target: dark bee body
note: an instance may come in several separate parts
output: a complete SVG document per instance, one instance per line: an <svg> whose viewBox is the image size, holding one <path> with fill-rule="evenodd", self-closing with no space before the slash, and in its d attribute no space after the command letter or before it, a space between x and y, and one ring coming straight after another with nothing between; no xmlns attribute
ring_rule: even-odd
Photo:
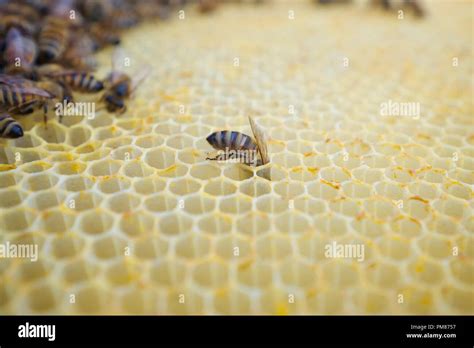
<svg viewBox="0 0 474 348"><path fill-rule="evenodd" d="M46 18L46 19L40 34L39 39L40 61L45 62L51 61L57 59L62 55L65 50L68 40L68 28L67 24L64 19L50 16Z"/></svg>
<svg viewBox="0 0 474 348"><path fill-rule="evenodd" d="M108 17L113 13L113 5L112 1L108 0L84 0L81 4L81 8L84 15L89 21L94 22L99 22L104 20Z"/></svg>
<svg viewBox="0 0 474 348"><path fill-rule="evenodd" d="M89 29L89 32L94 43L97 47L102 48L108 45L117 45L121 43L120 37L118 31L114 29L110 29L104 30L100 25L96 24L92 24Z"/></svg>
<svg viewBox="0 0 474 348"><path fill-rule="evenodd" d="M110 112L122 113L126 111L125 98L128 98L130 96L132 89L131 85L132 81L130 77L124 73L116 71L110 73L106 80L107 90L102 98L106 105L106 109Z"/></svg>
<svg viewBox="0 0 474 348"><path fill-rule="evenodd" d="M124 98L116 96L112 91L107 91L102 98L105 102L107 111L120 114L126 111L126 106L124 100Z"/></svg>
<svg viewBox="0 0 474 348"><path fill-rule="evenodd" d="M24 133L22 128L20 124L8 114L0 114L0 138L4 138L11 139L22 137Z"/></svg>
<svg viewBox="0 0 474 348"><path fill-rule="evenodd" d="M41 88L37 87L33 81L10 75L0 74L0 108L8 110L9 112L23 114L32 112L35 107L43 107L45 115L45 120L46 122L47 102L55 96Z"/></svg>
<svg viewBox="0 0 474 348"><path fill-rule="evenodd" d="M423 7L420 5L419 1L415 0L405 0L405 3L409 6L411 6L413 12L416 17L422 17L425 15L425 11Z"/></svg>
<svg viewBox="0 0 474 348"><path fill-rule="evenodd" d="M54 81L50 80L45 80L37 83L38 87L39 87L50 93L56 99L67 104L74 101L72 93L70 89L65 85L59 82Z"/></svg>
<svg viewBox="0 0 474 348"><path fill-rule="evenodd" d="M75 90L85 93L94 93L100 91L104 88L103 83L95 78L92 74L85 72L65 71L67 72L55 74L56 75L50 76L57 81L61 82Z"/></svg>
<svg viewBox="0 0 474 348"><path fill-rule="evenodd" d="M233 150L256 150L257 146L252 137L242 133L234 131L223 130L223 131L214 132L206 138L207 142L216 150L224 150L227 148Z"/></svg>
<svg viewBox="0 0 474 348"><path fill-rule="evenodd" d="M373 0L372 3L375 6L380 6L385 10L389 11L391 10L395 10L405 8L411 10L416 17L422 17L425 15L425 11L423 7L418 0L403 0L403 3L399 4L394 3L393 0Z"/></svg>
<svg viewBox="0 0 474 348"><path fill-rule="evenodd" d="M38 21L40 15L37 9L32 6L28 4L23 4L19 2L7 2L6 4L0 7L0 11L4 16L11 15L15 15L19 16L23 18L30 23L34 23Z"/></svg>
<svg viewBox="0 0 474 348"><path fill-rule="evenodd" d="M87 32L81 32L70 35L69 43L67 48L63 55L61 62L64 65L75 70L88 71L96 70L97 62L93 54L93 53L97 51L99 47L92 38Z"/></svg>
<svg viewBox="0 0 474 348"><path fill-rule="evenodd" d="M218 6L218 1L216 0L199 0L198 5L198 10L202 13L209 13L215 11Z"/></svg>
<svg viewBox="0 0 474 348"><path fill-rule="evenodd" d="M0 104L9 108L21 107L26 105L30 105L45 101L46 100L51 98L51 94L41 94L34 92L30 92L21 87L0 84Z"/></svg>
<svg viewBox="0 0 474 348"><path fill-rule="evenodd" d="M144 67L139 71L135 73L132 78L127 74L121 71L118 67L123 66L125 58L124 52L118 48L114 52L112 59L112 70L104 81L106 88L105 92L101 99L105 102L107 110L110 112L122 113L126 111L125 100L129 98L138 86L150 73L150 67Z"/></svg>
<svg viewBox="0 0 474 348"><path fill-rule="evenodd" d="M107 78L107 82L110 86L109 88L113 93L119 97L129 97L131 93L132 89L132 81L130 77L124 73L118 72L112 72Z"/></svg>
<svg viewBox="0 0 474 348"><path fill-rule="evenodd" d="M218 150L218 155L214 158L207 158L213 160L225 161L232 160L237 160L249 165L257 163L257 145L251 137L245 134L239 132L223 130L223 131L214 132L206 138L208 142L214 149Z"/></svg>
<svg viewBox="0 0 474 348"><path fill-rule="evenodd" d="M37 32L37 26L30 22L21 16L17 15L7 15L2 18L0 25L0 32L6 33L10 28L16 28L22 32L22 34L33 35Z"/></svg>

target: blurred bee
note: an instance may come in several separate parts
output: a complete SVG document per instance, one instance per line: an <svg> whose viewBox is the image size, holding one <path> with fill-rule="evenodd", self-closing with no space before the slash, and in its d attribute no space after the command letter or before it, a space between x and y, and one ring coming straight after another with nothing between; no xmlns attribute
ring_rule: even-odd
<svg viewBox="0 0 474 348"><path fill-rule="evenodd" d="M62 57L61 63L66 66L74 69L86 71L91 71L96 69L97 62L93 54L100 47L95 43L87 32L78 32L71 35L68 46Z"/></svg>
<svg viewBox="0 0 474 348"><path fill-rule="evenodd" d="M110 27L116 29L128 29L137 25L138 23L138 17L133 13L133 9L129 8L130 9L125 9L117 11L115 11L112 17L112 21L106 24Z"/></svg>
<svg viewBox="0 0 474 348"><path fill-rule="evenodd" d="M39 60L43 63L58 59L64 53L68 40L69 32L68 23L63 19L58 17L48 16L46 18L39 36Z"/></svg>
<svg viewBox="0 0 474 348"><path fill-rule="evenodd" d="M164 19L168 17L170 10L168 6L159 2L145 1L137 1L134 5L134 10L138 17L138 18L142 19L157 18Z"/></svg>
<svg viewBox="0 0 474 348"><path fill-rule="evenodd" d="M80 11L75 8L75 0L53 0L48 8L48 14L52 16L57 18L61 18L66 21L69 21L70 25L77 27L81 26L84 22L84 19L81 14Z"/></svg>
<svg viewBox="0 0 474 348"><path fill-rule="evenodd" d="M37 87L33 81L12 75L0 74L0 109L6 110L10 113L26 114L31 112L38 107L42 107L44 112L44 119L46 124L47 116L48 102L55 96L41 88Z"/></svg>
<svg viewBox="0 0 474 348"><path fill-rule="evenodd" d="M37 47L34 41L27 37L22 35L20 31L15 28L11 28L7 34L5 44L6 44L4 56L4 60L7 67L7 71L12 72L17 72L30 71L32 68L37 55Z"/></svg>
<svg viewBox="0 0 474 348"><path fill-rule="evenodd" d="M101 99L105 102L106 108L109 112L115 112L120 114L126 111L125 100L129 98L141 82L143 82L145 78L150 71L149 67L144 68L135 74L133 79L119 68L119 66L124 66L126 59L124 52L120 49L116 49L113 54L112 59L112 70L105 80L106 91L105 92Z"/></svg>
<svg viewBox="0 0 474 348"><path fill-rule="evenodd" d="M59 101L62 104L67 105L74 102L74 99L71 91L68 86L62 83L51 80L43 80L39 82L38 81L37 86L43 89L53 95L55 100ZM59 122L62 123L63 115L59 115Z"/></svg>
<svg viewBox="0 0 474 348"><path fill-rule="evenodd" d="M92 22L100 23L104 27L108 29L126 29L135 26L138 22L138 18L132 6L128 1L112 0L85 0L82 4L82 10L86 18ZM149 0L143 2L151 2Z"/></svg>
<svg viewBox="0 0 474 348"><path fill-rule="evenodd" d="M108 29L104 30L103 26L98 24L92 24L88 29L92 40L96 48L102 48L109 45L117 45L121 42L119 34L117 30L106 28Z"/></svg>
<svg viewBox="0 0 474 348"><path fill-rule="evenodd" d="M318 3L323 5L330 4L343 4L352 2L352 0L316 0Z"/></svg>
<svg viewBox="0 0 474 348"><path fill-rule="evenodd" d="M23 17L18 15L6 15L1 18L0 25L0 32L7 33L10 28L16 28L21 31L22 34L30 35L31 36L36 34L38 28L34 23L29 21Z"/></svg>
<svg viewBox="0 0 474 348"><path fill-rule="evenodd" d="M70 88L72 90L84 93L95 93L104 89L104 84L99 80L94 77L91 73L72 70L64 69L60 65L54 64L47 64L37 68L36 71L39 77L45 77Z"/></svg>
<svg viewBox="0 0 474 348"><path fill-rule="evenodd" d="M416 0L401 0L397 1L393 0L373 0L372 3L375 6L381 6L385 10L400 9L404 7L412 10L414 15L417 17L423 17L425 14L424 8L421 6L420 1Z"/></svg>
<svg viewBox="0 0 474 348"><path fill-rule="evenodd" d="M425 11L423 7L421 6L419 1L417 0L405 0L405 3L409 6L410 6L413 12L416 17L422 17L425 15Z"/></svg>
<svg viewBox="0 0 474 348"><path fill-rule="evenodd" d="M84 0L81 5L82 12L87 19L92 22L99 22L104 20L112 14L113 10L113 5L112 1L108 0Z"/></svg>
<svg viewBox="0 0 474 348"><path fill-rule="evenodd" d="M24 133L23 130L22 126L14 119L9 115L5 113L0 113L0 138L13 139L22 137Z"/></svg>
<svg viewBox="0 0 474 348"><path fill-rule="evenodd" d="M33 23L38 23L40 16L38 9L31 5L27 3L15 2L9 1L1 6L0 7L0 12L3 16L12 15L19 16L23 18L28 22Z"/></svg>
<svg viewBox="0 0 474 348"><path fill-rule="evenodd" d="M199 0L198 4L198 8L199 12L204 13L208 13L212 12L216 10L218 6L218 0Z"/></svg>
<svg viewBox="0 0 474 348"><path fill-rule="evenodd" d="M40 0L23 0L24 6L32 8L37 13L41 15L46 15L49 11L50 1Z"/></svg>
<svg viewBox="0 0 474 348"><path fill-rule="evenodd" d="M253 118L249 116L249 121L255 139L248 135L239 132L224 130L215 132L209 135L206 139L207 141L212 147L220 152L225 151L224 153L212 158L206 158L210 160L221 160L236 159L241 160L246 164L260 166L270 162L267 146L267 137L263 129L254 122ZM268 170L264 171L263 176L269 178L270 176ZM229 159L229 154L234 157Z"/></svg>
<svg viewBox="0 0 474 348"><path fill-rule="evenodd" d="M36 85L40 88L46 91L51 94L53 98L66 103L67 104L74 102L74 99L70 88L66 85L60 82L55 81L51 80L40 80Z"/></svg>

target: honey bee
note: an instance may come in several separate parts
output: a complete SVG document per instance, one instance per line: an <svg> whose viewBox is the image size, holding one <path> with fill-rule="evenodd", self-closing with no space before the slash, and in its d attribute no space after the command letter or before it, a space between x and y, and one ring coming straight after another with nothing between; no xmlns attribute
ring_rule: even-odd
<svg viewBox="0 0 474 348"><path fill-rule="evenodd" d="M352 1L353 0L317 0L318 3L323 5L330 4L339 4L348 3Z"/></svg>
<svg viewBox="0 0 474 348"><path fill-rule="evenodd" d="M37 30L37 26L23 17L18 15L4 15L0 23L0 32L4 33L8 32L8 30L12 28L16 28L22 32L22 34L30 35L31 36L35 34Z"/></svg>
<svg viewBox="0 0 474 348"><path fill-rule="evenodd" d="M46 124L47 116L48 102L55 96L47 91L36 86L34 82L30 80L15 76L3 74L0 74L0 108L5 111L5 109L10 113L14 113L23 114L30 113L37 107L43 107L44 113L44 119Z"/></svg>
<svg viewBox="0 0 474 348"><path fill-rule="evenodd" d="M65 66L76 69L86 71L91 71L96 69L97 62L93 54L99 47L87 32L81 32L71 35L68 46L66 50L63 55L61 62Z"/></svg>
<svg viewBox="0 0 474 348"><path fill-rule="evenodd" d="M71 91L69 87L63 83L52 80L40 80L36 85L40 88L50 93L54 98L58 100L63 101L67 104L74 102L74 99Z"/></svg>
<svg viewBox="0 0 474 348"><path fill-rule="evenodd" d="M199 0L198 4L198 8L199 12L204 13L208 13L212 12L216 10L218 6L218 1L216 0Z"/></svg>
<svg viewBox="0 0 474 348"><path fill-rule="evenodd" d="M14 119L9 115L5 113L0 113L0 138L13 139L22 137L24 133L23 130L22 126Z"/></svg>
<svg viewBox="0 0 474 348"><path fill-rule="evenodd" d="M54 0L50 5L48 9L48 14L54 17L69 21L72 26L79 27L84 23L84 19L79 11L75 7L75 0Z"/></svg>
<svg viewBox="0 0 474 348"><path fill-rule="evenodd" d="M49 62L58 59L64 52L68 41L69 29L66 21L62 18L51 16L46 17L46 18L39 36L39 49L40 53L39 57L40 63Z"/></svg>
<svg viewBox="0 0 474 348"><path fill-rule="evenodd" d="M120 114L126 111L125 100L129 98L141 82L143 82L150 70L150 67L145 67L135 74L133 79L127 74L118 68L121 64L123 67L125 60L125 55L122 49L116 49L113 54L112 59L112 70L105 80L106 90L101 99L105 102L106 108L109 112L115 112Z"/></svg>
<svg viewBox="0 0 474 348"><path fill-rule="evenodd" d="M37 55L37 47L35 42L29 38L22 35L20 31L15 28L11 28L8 32L6 37L4 58L8 71L30 71L32 68Z"/></svg>
<svg viewBox="0 0 474 348"><path fill-rule="evenodd" d="M421 6L419 1L417 0L405 0L405 3L410 6L411 6L413 12L416 17L422 17L425 15L425 11L423 7Z"/></svg>
<svg viewBox="0 0 474 348"><path fill-rule="evenodd" d="M210 160L223 160L236 159L248 165L262 166L270 161L267 146L267 137L263 129L254 122L253 118L249 116L249 122L255 139L248 135L239 132L224 130L215 132L209 135L206 139L207 141L212 147L220 152L224 151L226 152L213 158L206 158ZM269 177L269 173L267 172L263 174L267 177Z"/></svg>
<svg viewBox="0 0 474 348"><path fill-rule="evenodd" d="M38 81L37 86L54 96L53 98L67 105L74 102L73 96L69 87L62 83L51 80L43 80L39 82ZM59 122L62 123L63 115L59 114Z"/></svg>
<svg viewBox="0 0 474 348"><path fill-rule="evenodd" d="M26 3L14 2L9 1L4 4L0 7L0 12L5 16L10 15L14 15L19 16L23 18L27 21L31 23L35 23L39 21L40 14L39 8L36 8L30 4Z"/></svg>
<svg viewBox="0 0 474 348"><path fill-rule="evenodd" d="M111 0L85 0L82 5L83 12L86 18L93 22L102 24L102 26L108 29L127 29L134 26L138 23L138 18L134 10L127 1Z"/></svg>
<svg viewBox="0 0 474 348"><path fill-rule="evenodd" d="M425 11L422 6L418 0L405 0L401 1L387 0L373 0L372 3L375 6L381 6L385 10L399 9L404 7L412 10L414 15L417 17L422 17L425 15Z"/></svg>
<svg viewBox="0 0 474 348"><path fill-rule="evenodd" d="M82 12L87 19L92 22L99 22L104 20L112 14L113 10L113 5L112 1L108 0L84 0L81 5Z"/></svg>
<svg viewBox="0 0 474 348"><path fill-rule="evenodd" d="M104 84L90 73L72 70L64 69L59 65L55 64L47 64L37 68L37 72L39 76L47 78L68 87L73 90L84 93L95 93L104 89Z"/></svg>
<svg viewBox="0 0 474 348"><path fill-rule="evenodd" d="M157 18L164 19L169 15L169 6L161 3L157 3L149 1L137 1L134 5L134 10L138 17L141 19Z"/></svg>
<svg viewBox="0 0 474 348"><path fill-rule="evenodd" d="M107 28L107 31L99 24L95 23L90 26L88 30L92 40L94 44L97 48L102 48L109 45L117 45L121 42L119 34L117 30Z"/></svg>

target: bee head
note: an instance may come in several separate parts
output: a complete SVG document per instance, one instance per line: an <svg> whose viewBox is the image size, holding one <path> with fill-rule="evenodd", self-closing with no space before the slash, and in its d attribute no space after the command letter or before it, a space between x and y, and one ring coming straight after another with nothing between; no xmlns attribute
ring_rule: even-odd
<svg viewBox="0 0 474 348"><path fill-rule="evenodd" d="M22 127L19 125L13 125L8 134L8 137L11 138L19 138L23 136L24 134Z"/></svg>
<svg viewBox="0 0 474 348"><path fill-rule="evenodd" d="M120 97L124 97L128 95L129 88L129 84L126 82L121 82L116 85L114 89L115 94Z"/></svg>
<svg viewBox="0 0 474 348"><path fill-rule="evenodd" d="M104 89L104 85L103 82L99 81L98 81L93 90L96 91L100 91Z"/></svg>
<svg viewBox="0 0 474 348"><path fill-rule="evenodd" d="M55 53L51 51L47 50L45 51L41 51L38 57L38 63L43 63L52 61L55 57Z"/></svg>
<svg viewBox="0 0 474 348"><path fill-rule="evenodd" d="M106 103L107 110L110 112L118 112L120 113L125 111L126 107L124 102L123 99L116 96L112 94L107 94L104 99Z"/></svg>

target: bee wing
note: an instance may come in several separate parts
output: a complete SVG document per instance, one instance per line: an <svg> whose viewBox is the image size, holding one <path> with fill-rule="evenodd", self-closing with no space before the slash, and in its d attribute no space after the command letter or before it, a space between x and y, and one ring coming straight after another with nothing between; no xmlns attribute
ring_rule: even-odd
<svg viewBox="0 0 474 348"><path fill-rule="evenodd" d="M30 94L39 96L47 98L52 98L55 96L43 89L33 86L17 86L19 90L20 93L25 94Z"/></svg>
<svg viewBox="0 0 474 348"><path fill-rule="evenodd" d="M113 52L112 57L112 70L115 71L122 71L124 70L125 60L127 56L124 49L120 47L116 47Z"/></svg>
<svg viewBox="0 0 474 348"><path fill-rule="evenodd" d="M258 125L255 122L251 116L248 116L250 125L255 138L262 161L262 164L266 164L270 161L268 153L267 142L268 138L266 134L262 128Z"/></svg>
<svg viewBox="0 0 474 348"><path fill-rule="evenodd" d="M134 75L132 79L131 89L131 93L133 93L136 89L150 74L152 70L151 66L147 65L148 66L143 67L135 74Z"/></svg>
<svg viewBox="0 0 474 348"><path fill-rule="evenodd" d="M31 86L34 84L33 81L20 77L12 75L4 74L0 74L0 84L3 84L11 86Z"/></svg>

